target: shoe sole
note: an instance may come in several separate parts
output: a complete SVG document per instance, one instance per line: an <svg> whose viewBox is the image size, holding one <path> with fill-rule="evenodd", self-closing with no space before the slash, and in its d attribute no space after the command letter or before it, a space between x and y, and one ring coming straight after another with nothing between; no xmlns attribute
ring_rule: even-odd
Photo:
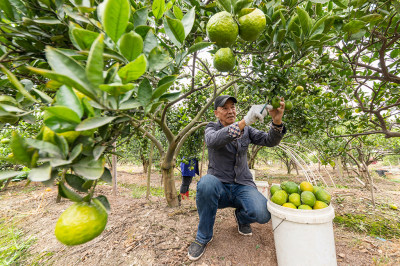
<svg viewBox="0 0 400 266"><path fill-rule="evenodd" d="M197 257L192 257L189 253L188 251L188 256L189 260L194 261L196 261L200 259L205 252L208 245L213 239L213 237L206 245L202 253Z"/></svg>
<svg viewBox="0 0 400 266"><path fill-rule="evenodd" d="M239 228L239 223L235 213L235 212L234 210L234 215L237 225L239 235L240 234L244 236L252 236L252 232L247 234L240 231Z"/></svg>

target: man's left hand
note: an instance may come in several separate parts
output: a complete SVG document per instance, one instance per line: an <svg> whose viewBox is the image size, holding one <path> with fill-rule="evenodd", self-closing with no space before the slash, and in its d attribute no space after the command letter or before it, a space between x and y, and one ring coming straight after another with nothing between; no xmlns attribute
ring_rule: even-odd
<svg viewBox="0 0 400 266"><path fill-rule="evenodd" d="M272 119L274 124L279 125L283 124L282 123L282 119L285 107L285 104L284 99L285 98L281 97L280 107L276 109L268 110L269 113Z"/></svg>

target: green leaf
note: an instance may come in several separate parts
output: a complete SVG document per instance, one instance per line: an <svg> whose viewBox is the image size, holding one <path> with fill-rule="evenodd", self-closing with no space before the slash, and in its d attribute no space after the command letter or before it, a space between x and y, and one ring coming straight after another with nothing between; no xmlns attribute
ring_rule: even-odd
<svg viewBox="0 0 400 266"><path fill-rule="evenodd" d="M366 25L366 22L358 20L353 20L345 24L342 28L342 30L351 34L357 33L359 31Z"/></svg>
<svg viewBox="0 0 400 266"><path fill-rule="evenodd" d="M94 182L93 180L87 180L87 182L86 180L82 186L83 188L89 190L87 189L91 188Z"/></svg>
<svg viewBox="0 0 400 266"><path fill-rule="evenodd" d="M217 0L217 3L221 5L223 9L229 13L231 13L232 9L232 5L231 0Z"/></svg>
<svg viewBox="0 0 400 266"><path fill-rule="evenodd" d="M31 170L28 175L28 178L32 181L37 182L41 182L49 180L51 178L51 174L52 168L49 163L46 163L36 168L31 169Z"/></svg>
<svg viewBox="0 0 400 266"><path fill-rule="evenodd" d="M78 155L82 152L83 148L83 147L82 143L80 143L76 145L72 150L70 154L69 159L73 161L73 160L77 158Z"/></svg>
<svg viewBox="0 0 400 266"><path fill-rule="evenodd" d="M94 160L98 160L103 153L104 151L107 147L103 145L96 145L93 150L93 154Z"/></svg>
<svg viewBox="0 0 400 266"><path fill-rule="evenodd" d="M99 33L84 29L81 28L71 23L70 28L70 38L75 47L80 50L89 50L93 43L99 35Z"/></svg>
<svg viewBox="0 0 400 266"><path fill-rule="evenodd" d="M85 70L77 61L56 49L51 47L46 47L46 57L50 66L51 66L54 71L58 73L69 77L76 80L80 83L86 84L90 84L90 82L87 78Z"/></svg>
<svg viewBox="0 0 400 266"><path fill-rule="evenodd" d="M142 53L143 49L143 40L141 36L135 32L131 31L133 32L125 33L120 39L118 45L119 45L119 49L123 56L130 62L134 60Z"/></svg>
<svg viewBox="0 0 400 266"><path fill-rule="evenodd" d="M142 25L146 25L147 20L148 16L148 11L147 7L143 7L143 8L138 9L134 12L133 16L134 26L135 28Z"/></svg>
<svg viewBox="0 0 400 266"><path fill-rule="evenodd" d="M127 92L133 89L134 89L134 84L130 83L126 84L103 84L99 86L100 89L112 95L117 96L118 96Z"/></svg>
<svg viewBox="0 0 400 266"><path fill-rule="evenodd" d="M121 103L119 108L120 110L124 110L135 109L141 106L142 106L140 102L135 99L130 99L126 101L122 103Z"/></svg>
<svg viewBox="0 0 400 266"><path fill-rule="evenodd" d="M5 15L9 20L13 21L15 20L14 13L12 6L9 1L10 0L1 0L0 3L0 9L3 10L3 11Z"/></svg>
<svg viewBox="0 0 400 266"><path fill-rule="evenodd" d="M176 18L180 20L182 20L182 19L184 15L182 11L178 6L174 5L173 8L173 13Z"/></svg>
<svg viewBox="0 0 400 266"><path fill-rule="evenodd" d="M143 53L147 56L154 48L158 46L158 43L157 38L154 34L153 31L149 30L144 40L144 44Z"/></svg>
<svg viewBox="0 0 400 266"><path fill-rule="evenodd" d="M165 94L160 97L160 101L161 100L169 102L167 101L173 101L177 99L178 98L179 98L181 92L175 92L171 93Z"/></svg>
<svg viewBox="0 0 400 266"><path fill-rule="evenodd" d="M152 97L152 99L156 99L158 98L165 93L168 89L175 81L177 77L175 76L167 76L163 78L158 82L158 86L156 90L154 90Z"/></svg>
<svg viewBox="0 0 400 266"><path fill-rule="evenodd" d="M79 118L81 118L83 114L83 108L79 99L77 96L70 87L66 86L61 86L56 95L56 105L58 106L62 106L67 107L72 110L77 114ZM77 122L78 123L81 121Z"/></svg>
<svg viewBox="0 0 400 266"><path fill-rule="evenodd" d="M144 78L140 84L138 90L138 95L137 99L142 105L143 106L148 106L146 105L150 102L152 95L152 86L147 78Z"/></svg>
<svg viewBox="0 0 400 266"><path fill-rule="evenodd" d="M189 48L188 50L188 54L195 53L193 52L199 51L203 49L212 45L213 45L213 43L207 42L198 42L200 43L196 43Z"/></svg>
<svg viewBox="0 0 400 266"><path fill-rule="evenodd" d="M188 36L191 31L192 30L195 19L195 6L188 11L182 19L181 21L183 25L185 34L185 38Z"/></svg>
<svg viewBox="0 0 400 266"><path fill-rule="evenodd" d="M94 160L93 157L86 157L77 163L73 165L72 166L73 170L79 175L84 177L87 179L94 180L99 179L102 175L104 171L104 168L105 162L104 158L98 160Z"/></svg>
<svg viewBox="0 0 400 266"><path fill-rule="evenodd" d="M339 7L343 9L346 9L348 4L348 1L343 1L343 2L340 0L333 0L333 4L334 3Z"/></svg>
<svg viewBox="0 0 400 266"><path fill-rule="evenodd" d="M62 84L64 84L74 88L85 95L92 99L95 99L96 97L94 93L92 88L88 86L88 83L85 83L76 79L70 77L70 76L57 73L58 72L50 71L45 69L41 69L32 67L26 67L30 70L45 77L58 82Z"/></svg>
<svg viewBox="0 0 400 266"><path fill-rule="evenodd" d="M234 7L234 14L238 14L243 8L247 8L251 6L252 0L239 0L235 1L232 1L232 3Z"/></svg>
<svg viewBox="0 0 400 266"><path fill-rule="evenodd" d="M93 86L97 87L104 82L103 75L103 70L104 64L103 60L104 42L104 35L102 34L97 38L92 45L87 61L86 70L86 74L88 79L93 85Z"/></svg>
<svg viewBox="0 0 400 266"><path fill-rule="evenodd" d="M378 14L368 14L370 15L366 15L360 18L359 19L359 20L369 23L369 22L373 22L378 21L383 19L382 15Z"/></svg>
<svg viewBox="0 0 400 266"><path fill-rule="evenodd" d="M57 133L60 133L69 131L73 131L77 125L77 123L73 123L59 118L55 116L51 116L50 114L50 116L44 119L44 124L52 130Z"/></svg>
<svg viewBox="0 0 400 266"><path fill-rule="evenodd" d="M328 2L331 0L309 0L314 3L319 3L323 4Z"/></svg>
<svg viewBox="0 0 400 266"><path fill-rule="evenodd" d="M106 166L104 169L104 172L102 176L101 177L102 180L108 183L111 183L112 181L112 176L110 171Z"/></svg>
<svg viewBox="0 0 400 266"><path fill-rule="evenodd" d="M68 185L77 190L81 192L87 192L88 190L87 188L83 188L83 185L86 181L80 177L72 174L66 174L65 177L65 179Z"/></svg>
<svg viewBox="0 0 400 266"><path fill-rule="evenodd" d="M55 134L54 137L55 143L62 153L63 154L63 158L66 158L68 156L69 150L69 146L67 141L65 137L61 135Z"/></svg>
<svg viewBox="0 0 400 266"><path fill-rule="evenodd" d="M155 71L159 71L169 65L172 60L169 55L165 50L158 46L159 47L156 47L150 52L148 56L149 60L148 59L149 66L149 70L150 72Z"/></svg>
<svg viewBox="0 0 400 266"><path fill-rule="evenodd" d="M100 201L100 202L106 209L108 212L110 209L110 205L107 198L105 197L107 196L101 195L98 196L94 199L96 199Z"/></svg>
<svg viewBox="0 0 400 266"><path fill-rule="evenodd" d="M54 155L58 157L59 158L63 158L61 149L52 143L41 140L33 139L28 138L27 140L26 138L26 143L30 146L31 146L37 149L42 152L46 152L52 155Z"/></svg>
<svg viewBox="0 0 400 266"><path fill-rule="evenodd" d="M132 62L131 62L122 68L117 72L120 77L124 82L125 83L133 81L137 79L142 76L145 72L147 67L147 60L145 55L141 53L141 55Z"/></svg>
<svg viewBox="0 0 400 266"><path fill-rule="evenodd" d="M303 9L297 6L296 11L298 15L301 27L305 35L307 35L310 30L311 26L311 19L309 16L308 12Z"/></svg>
<svg viewBox="0 0 400 266"><path fill-rule="evenodd" d="M0 172L0 180L5 180L19 175L20 174L25 172L22 171L4 171Z"/></svg>
<svg viewBox="0 0 400 266"><path fill-rule="evenodd" d="M323 26L322 28L322 26L326 19L330 17L330 15L328 14L321 18L315 23L311 29L310 34L311 36L314 32L318 31L316 30L321 27L320 31L317 32L318 33L322 33L324 28Z"/></svg>
<svg viewBox="0 0 400 266"><path fill-rule="evenodd" d="M51 114L63 120L73 123L77 123L77 124L81 122L81 120L77 113L71 109L67 107L63 106L52 106L54 107L50 107L46 108L46 111Z"/></svg>
<svg viewBox="0 0 400 266"><path fill-rule="evenodd" d="M39 94L37 95L45 101L45 102L50 103L54 100L53 99L45 93L35 88L32 88L33 91L37 93L35 94Z"/></svg>
<svg viewBox="0 0 400 266"><path fill-rule="evenodd" d="M19 81L14 74L1 64L0 63L0 67L3 72L7 75L9 80L18 91L26 98L31 101L38 102L24 87Z"/></svg>
<svg viewBox="0 0 400 266"><path fill-rule="evenodd" d="M165 31L168 37L176 46L181 47L182 44L185 38L185 31L183 25L181 21L177 19L173 19L169 17L165 17L167 18L164 18L164 23L163 23Z"/></svg>
<svg viewBox="0 0 400 266"><path fill-rule="evenodd" d="M153 15L154 15L156 19L160 19L163 15L165 10L165 1L163 0L154 0L152 6Z"/></svg>
<svg viewBox="0 0 400 266"><path fill-rule="evenodd" d="M106 117L102 116L104 117L94 117L88 118L84 120L77 126L75 130L78 131L83 131L92 129L97 128L109 123L115 119L117 117Z"/></svg>
<svg viewBox="0 0 400 266"><path fill-rule="evenodd" d="M16 161L28 166L30 166L31 162L32 155L28 150L28 146L25 141L23 137L22 137L15 131L13 131L10 146L12 151L14 155L14 158Z"/></svg>
<svg viewBox="0 0 400 266"><path fill-rule="evenodd" d="M103 16L102 18L104 29L108 36L116 43L124 32L128 24L130 12L130 5L129 0L108 0L105 4Z"/></svg>
<svg viewBox="0 0 400 266"><path fill-rule="evenodd" d="M60 182L58 186L59 188L59 193L62 197L70 199L72 201L76 202L80 202L83 200L81 196L75 192L71 190L64 185L64 183Z"/></svg>

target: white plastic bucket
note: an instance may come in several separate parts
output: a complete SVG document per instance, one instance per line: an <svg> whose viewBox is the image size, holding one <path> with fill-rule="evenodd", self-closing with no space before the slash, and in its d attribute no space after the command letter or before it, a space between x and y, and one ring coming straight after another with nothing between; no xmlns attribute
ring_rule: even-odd
<svg viewBox="0 0 400 266"><path fill-rule="evenodd" d="M327 208L316 210L300 210L283 207L274 203L269 200L267 204L271 217L278 265L283 266L319 266L323 265L326 266L337 265L335 245L332 221L335 215L331 204Z"/></svg>
<svg viewBox="0 0 400 266"><path fill-rule="evenodd" d="M267 199L268 197L269 189L269 185L267 181L255 181L255 183L259 192L261 192Z"/></svg>
<svg viewBox="0 0 400 266"><path fill-rule="evenodd" d="M253 181L254 183L255 181L256 174L254 169L249 169L252 175Z"/></svg>

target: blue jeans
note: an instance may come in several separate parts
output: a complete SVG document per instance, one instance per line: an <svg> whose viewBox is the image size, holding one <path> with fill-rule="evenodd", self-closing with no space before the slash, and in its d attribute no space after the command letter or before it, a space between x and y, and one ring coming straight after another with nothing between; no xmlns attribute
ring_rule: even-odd
<svg viewBox="0 0 400 266"><path fill-rule="evenodd" d="M271 216L267 208L267 200L255 187L237 184L231 184L223 183L215 176L208 174L203 176L197 184L196 203L199 216L199 222L196 240L203 244L209 243L213 235L213 230L217 209L232 207L237 209L237 217L240 224L250 224L256 222L262 224L266 223L270 220Z"/></svg>

